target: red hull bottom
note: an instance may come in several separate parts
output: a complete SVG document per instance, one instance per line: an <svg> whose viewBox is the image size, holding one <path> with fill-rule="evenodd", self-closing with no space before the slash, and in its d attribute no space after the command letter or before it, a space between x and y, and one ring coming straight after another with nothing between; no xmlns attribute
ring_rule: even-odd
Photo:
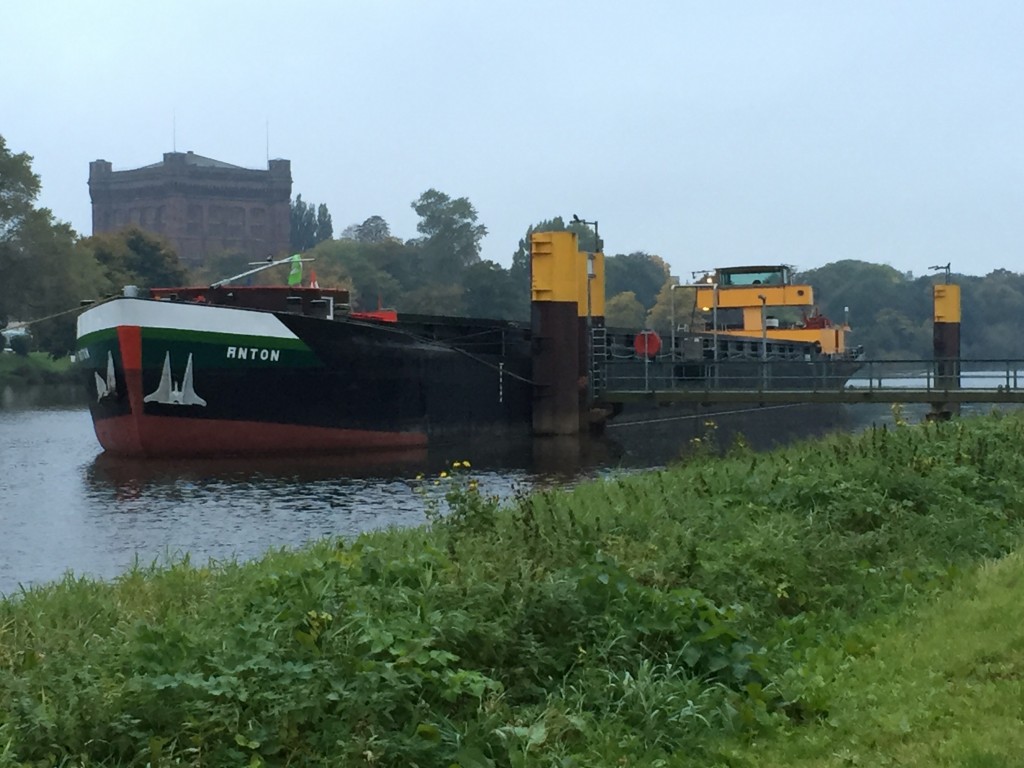
<svg viewBox="0 0 1024 768"><path fill-rule="evenodd" d="M130 457L173 457L313 453L338 453L371 450L421 448L427 445L427 437L424 433L401 432L383 432L268 423L140 415L126 415L93 421L96 435L103 448L111 454Z"/></svg>

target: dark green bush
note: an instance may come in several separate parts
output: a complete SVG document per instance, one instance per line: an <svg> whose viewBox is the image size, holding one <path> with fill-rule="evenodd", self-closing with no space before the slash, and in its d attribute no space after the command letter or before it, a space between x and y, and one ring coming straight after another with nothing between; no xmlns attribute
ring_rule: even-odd
<svg viewBox="0 0 1024 768"><path fill-rule="evenodd" d="M19 334L11 337L9 342L13 352L22 357L27 357L31 349L31 338L26 334Z"/></svg>

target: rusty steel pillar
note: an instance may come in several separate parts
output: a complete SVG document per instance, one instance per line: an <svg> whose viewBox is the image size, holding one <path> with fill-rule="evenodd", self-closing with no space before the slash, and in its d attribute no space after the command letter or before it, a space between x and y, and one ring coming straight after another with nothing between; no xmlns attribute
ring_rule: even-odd
<svg viewBox="0 0 1024 768"><path fill-rule="evenodd" d="M579 403L579 337L577 327L577 307L575 302L533 301L531 311L532 341L532 364L534 387L532 422L533 433L538 436L575 435L579 433L580 418Z"/></svg>
<svg viewBox="0 0 1024 768"><path fill-rule="evenodd" d="M960 286L948 283L933 285L933 353L936 363L935 387L942 390L957 389L961 387L960 338L961 312ZM931 412L926 417L930 420L945 420L960 413L960 403L933 402Z"/></svg>

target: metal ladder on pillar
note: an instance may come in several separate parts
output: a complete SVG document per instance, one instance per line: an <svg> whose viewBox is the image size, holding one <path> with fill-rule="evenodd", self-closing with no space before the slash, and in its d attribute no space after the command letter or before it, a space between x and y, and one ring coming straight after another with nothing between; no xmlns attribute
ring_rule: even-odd
<svg viewBox="0 0 1024 768"><path fill-rule="evenodd" d="M592 327L591 334L590 369L591 390L595 395L605 391L607 384L606 374L607 354L608 350L607 331L605 327Z"/></svg>

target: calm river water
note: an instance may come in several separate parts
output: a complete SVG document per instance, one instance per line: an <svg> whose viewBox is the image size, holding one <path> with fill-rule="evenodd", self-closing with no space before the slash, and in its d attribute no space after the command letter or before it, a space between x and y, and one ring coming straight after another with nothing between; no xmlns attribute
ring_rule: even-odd
<svg viewBox="0 0 1024 768"><path fill-rule="evenodd" d="M0 594L11 594L21 587L59 579L66 571L105 578L115 577L137 560L147 563L190 555L194 562L255 557L272 548L297 545L325 536L349 536L378 527L415 525L424 522L425 495L438 497L439 488L416 479L418 474L436 475L450 460L474 459L471 452L449 457L417 452L394 455L374 455L358 460L339 458L145 462L118 460L103 454L94 436L88 412L81 407L0 408ZM472 474L488 492L507 494L540 483L565 483L600 469L580 461L561 470L533 471L527 458L513 453L504 467L473 466Z"/></svg>
<svg viewBox="0 0 1024 768"><path fill-rule="evenodd" d="M424 521L425 504L442 494L429 480L456 460L470 460L471 474L486 492L507 495L534 486L567 484L617 468L651 465L651 459L627 456L614 441L600 441L580 447L575 441L503 446L469 444L446 450L344 457L162 461L117 460L101 452L86 407L44 394L21 397L0 392L0 595L60 578L67 572L111 579L137 560L146 564L190 555L194 562L256 557L274 547L295 546L326 536L349 536L380 527L417 525Z"/></svg>
<svg viewBox="0 0 1024 768"><path fill-rule="evenodd" d="M45 395L18 396L0 392L0 595L61 578L66 572L112 579L137 560L145 564L189 555L194 562L254 558L273 548L296 546L326 536L349 536L380 527L417 525L424 521L425 496L439 498L440 489L416 479L420 473L433 477L455 460L471 460L471 474L486 492L507 496L521 489L570 483L607 473L661 465L679 456L691 439L705 431L705 416L684 416L668 409L643 426L632 426L624 417L605 439L583 443L549 441L518 445L472 445L394 455L371 454L357 460L342 458L176 461L120 461L101 453L85 406ZM750 415L715 416L722 440L731 440L730 431L741 427L757 448L813 433L850 426L840 408L823 413L767 408Z"/></svg>

